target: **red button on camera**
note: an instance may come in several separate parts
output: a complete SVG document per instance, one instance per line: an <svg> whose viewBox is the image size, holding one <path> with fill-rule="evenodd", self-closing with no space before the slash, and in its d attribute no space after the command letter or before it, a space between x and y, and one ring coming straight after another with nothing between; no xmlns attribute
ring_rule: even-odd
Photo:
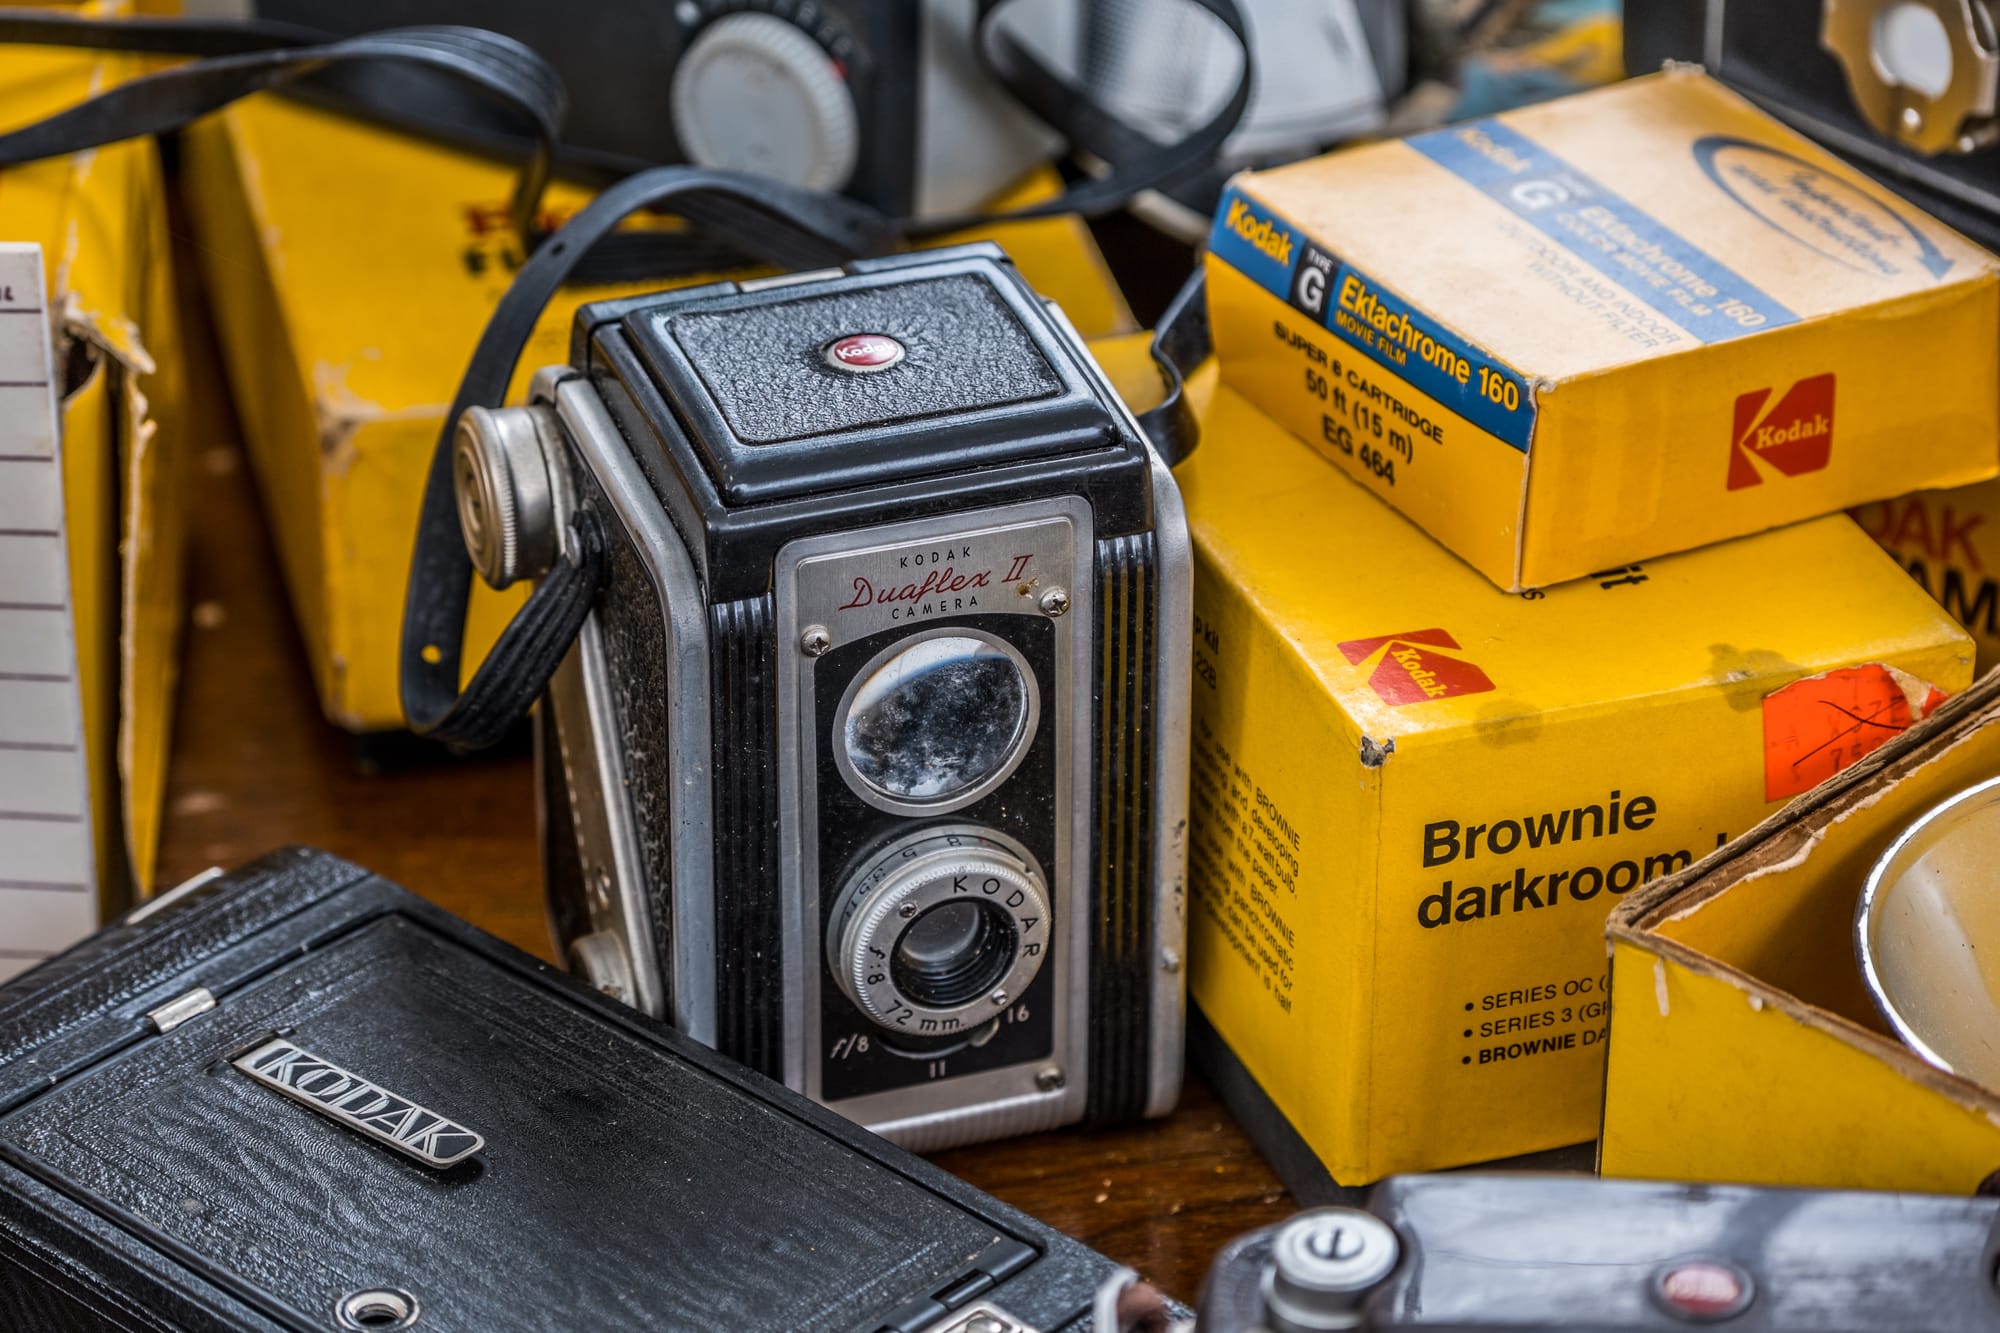
<svg viewBox="0 0 2000 1333"><path fill-rule="evenodd" d="M826 346L823 355L828 365L840 370L857 373L872 373L892 368L904 358L906 350L903 344L888 335L872 333L858 333L839 338Z"/></svg>
<svg viewBox="0 0 2000 1333"><path fill-rule="evenodd" d="M1729 1319L1749 1307L1753 1292L1748 1276L1732 1266L1708 1261L1689 1261L1670 1266L1659 1273L1655 1280L1655 1289L1660 1301L1669 1313L1693 1322L1711 1323Z"/></svg>

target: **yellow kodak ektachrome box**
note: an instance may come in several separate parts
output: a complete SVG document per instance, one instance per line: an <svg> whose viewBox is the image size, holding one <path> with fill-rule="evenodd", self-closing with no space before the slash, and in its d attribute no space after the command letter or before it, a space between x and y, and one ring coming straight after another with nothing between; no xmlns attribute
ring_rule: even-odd
<svg viewBox="0 0 2000 1333"><path fill-rule="evenodd" d="M1924 492L1856 507L1851 514L1972 636L1977 652L1977 668L1982 674L2000 663L2000 480L1948 490Z"/></svg>
<svg viewBox="0 0 2000 1333"><path fill-rule="evenodd" d="M1994 259L1696 71L1670 71L1519 111L1235 179L1214 222L1208 259L1210 313L1224 379L1503 588L1539 587L1923 488L1982 481L2000 469L2000 295Z"/></svg>
<svg viewBox="0 0 2000 1333"><path fill-rule="evenodd" d="M326 715L355 732L402 727L395 652L419 498L441 422L479 334L522 259L507 216L515 172L505 165L287 101L264 96L199 123L184 134L183 174L232 387ZM1040 293L1058 301L1086 337L1127 332L1134 324L1084 223L1072 217L987 227ZM518 366L512 393L521 396L534 369L566 360L573 311L587 300L714 280L711 273L618 288L573 287L550 304ZM468 621L467 670L473 669L526 591L495 592L476 582ZM588 201L588 191L559 184L546 195L543 226L556 226ZM1000 206L1029 202L1053 187L1040 176Z"/></svg>
<svg viewBox="0 0 2000 1333"><path fill-rule="evenodd" d="M2000 1091L1934 1068L1897 1040L1866 994L1853 939L1858 899L1873 863L1910 823L1956 792L2000 773L2000 672L1991 674L1827 785L1718 854L1628 899L1611 917L1613 1014L1600 1159L1604 1174L1664 1179L1968 1194L2000 1168Z"/></svg>
<svg viewBox="0 0 2000 1333"><path fill-rule="evenodd" d="M1201 446L1178 471L1196 548L1189 936L1191 1000L1334 1181L1345 1184L1578 1143L1597 1133L1607 1023L1605 916L1629 892L1684 867L1906 727L1971 679L1971 646L1962 631L1845 515L1832 516L1518 596L1501 592L1224 385L1205 405Z"/></svg>
<svg viewBox="0 0 2000 1333"><path fill-rule="evenodd" d="M151 889L164 791L183 604L184 459L197 431L189 412L162 171L156 144L146 138L0 171L0 240L40 243L46 280L42 314L54 334L60 430L60 494L74 650L74 679L60 679L41 665L37 639L72 628L29 607L1 607L0 677L0 730L18 738L25 719L39 735L78 696L89 797L85 826L99 894L98 915L117 912ZM124 54L14 45L0 49L0 131L27 125L145 71L140 59ZM41 883L35 866L0 865L0 946L0 977L74 939L41 939L19 920L28 898L72 886ZM0 560L21 574L43 532L17 527L30 490L39 488L34 459L18 458L0 471ZM0 753L0 784L37 802L50 799L55 770L72 762L62 743L15 745ZM110 17L130 12L124 3L72 5L82 17Z"/></svg>

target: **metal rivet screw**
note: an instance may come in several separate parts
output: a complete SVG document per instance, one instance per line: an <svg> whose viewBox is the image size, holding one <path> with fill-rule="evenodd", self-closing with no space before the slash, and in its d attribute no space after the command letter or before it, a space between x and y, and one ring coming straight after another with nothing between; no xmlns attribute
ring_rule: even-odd
<svg viewBox="0 0 2000 1333"><path fill-rule="evenodd" d="M1170 974L1177 973L1181 970L1182 962L1177 952L1171 949L1162 950L1161 959L1162 970Z"/></svg>
<svg viewBox="0 0 2000 1333"><path fill-rule="evenodd" d="M1365 1245L1365 1238L1354 1229L1337 1226L1313 1233L1305 1242L1307 1249L1321 1259L1342 1261L1351 1260L1359 1254Z"/></svg>
<svg viewBox="0 0 2000 1333"><path fill-rule="evenodd" d="M1051 618L1061 617L1069 610L1070 598L1066 590L1060 587L1052 587L1044 591L1039 600L1040 609Z"/></svg>
<svg viewBox="0 0 2000 1333"><path fill-rule="evenodd" d="M992 1003L996 1006L1005 1006L1008 1002L1008 993L1004 990L995 990L989 997Z"/></svg>
<svg viewBox="0 0 2000 1333"><path fill-rule="evenodd" d="M899 907L898 913L901 918L906 919L915 917L918 913L918 908L916 904L906 902Z"/></svg>
<svg viewBox="0 0 2000 1333"><path fill-rule="evenodd" d="M421 1311L416 1297L401 1289L380 1288L355 1292L343 1297L335 1309L340 1327L362 1333L408 1329L419 1321Z"/></svg>
<svg viewBox="0 0 2000 1333"><path fill-rule="evenodd" d="M1036 1087L1043 1092L1053 1092L1066 1086L1066 1074L1058 1067L1048 1067L1037 1072L1035 1079Z"/></svg>
<svg viewBox="0 0 2000 1333"><path fill-rule="evenodd" d="M1905 107L1901 114L1902 125L1905 130L1913 133L1922 129L1924 121L1922 113L1916 107Z"/></svg>
<svg viewBox="0 0 2000 1333"><path fill-rule="evenodd" d="M830 633L823 625L810 625L803 630L799 639L800 650L807 656L816 658L828 652L832 645Z"/></svg>

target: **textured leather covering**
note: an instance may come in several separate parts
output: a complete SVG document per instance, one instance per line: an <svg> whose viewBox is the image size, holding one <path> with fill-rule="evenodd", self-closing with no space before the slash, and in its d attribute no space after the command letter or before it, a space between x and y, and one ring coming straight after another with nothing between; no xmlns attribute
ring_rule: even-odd
<svg viewBox="0 0 2000 1333"><path fill-rule="evenodd" d="M985 277L966 274L789 300L781 290L768 301L719 312L667 316L667 330L710 392L736 438L759 445L833 434L883 423L974 411L1049 397L1065 387L1019 320ZM820 354L824 347L847 334L886 334L906 348L905 360L888 373L859 373L831 368Z"/></svg>
<svg viewBox="0 0 2000 1333"><path fill-rule="evenodd" d="M330 1329L343 1295L376 1286L411 1292L423 1306L419 1330L848 1329L870 1333L966 1276L996 1242L1026 1263L990 1291L992 1299L1047 1328L1079 1317L1109 1262L762 1078L605 999L392 886L331 858L296 850L267 859L136 925L115 928L2 990L0 1088L14 1087L13 1109L0 1118L0 1319L8 1329ZM243 1075L229 1060L275 1034L484 1135L484 1150L450 1169L430 1169ZM52 1080L12 1081L39 1033L59 1042L102 1018L120 1035ZM119 997L182 994L197 974L213 981L219 1007L159 1035Z"/></svg>
<svg viewBox="0 0 2000 1333"><path fill-rule="evenodd" d="M231 875L230 892L213 885L171 908L171 916L148 917L135 924L117 923L0 987L0 1107L24 1086L28 1068L52 1073L63 1068L62 1055L84 1058L142 1028L145 1009L208 980L204 965L303 910L368 877L366 871L324 853L292 847L266 856Z"/></svg>

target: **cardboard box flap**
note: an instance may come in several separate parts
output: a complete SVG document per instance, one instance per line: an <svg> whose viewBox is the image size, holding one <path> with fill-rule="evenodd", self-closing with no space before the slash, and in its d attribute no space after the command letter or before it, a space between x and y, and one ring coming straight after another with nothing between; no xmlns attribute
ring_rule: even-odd
<svg viewBox="0 0 2000 1333"><path fill-rule="evenodd" d="M1603 1141L1606 1173L1798 1185L1964 1191L1983 1185L2000 1165L2000 1092L1933 1066L1894 1037L1864 989L1853 941L1860 892L1872 865L1904 829L1939 802L2000 771L2000 673L1990 673L1925 720L1719 851L1634 893L1612 913L1607 928L1613 951L1614 1024Z"/></svg>
<svg viewBox="0 0 2000 1333"><path fill-rule="evenodd" d="M1981 727L1988 725L1987 712L2000 710L2000 670L1983 675L1969 688L1939 706L1928 719L1910 728L1734 840L1673 875L1656 881L1628 896L1608 918L1607 931L1614 938L1637 939L1696 912L1714 896L1727 890L1739 876L1718 874L1723 867L1739 860L1754 873L1791 864L1813 850L1825 835L1826 828L1845 815L1840 806L1848 794L1875 781L1877 775L1893 767L1899 774L1924 761L1910 754L1940 735L1976 720Z"/></svg>

